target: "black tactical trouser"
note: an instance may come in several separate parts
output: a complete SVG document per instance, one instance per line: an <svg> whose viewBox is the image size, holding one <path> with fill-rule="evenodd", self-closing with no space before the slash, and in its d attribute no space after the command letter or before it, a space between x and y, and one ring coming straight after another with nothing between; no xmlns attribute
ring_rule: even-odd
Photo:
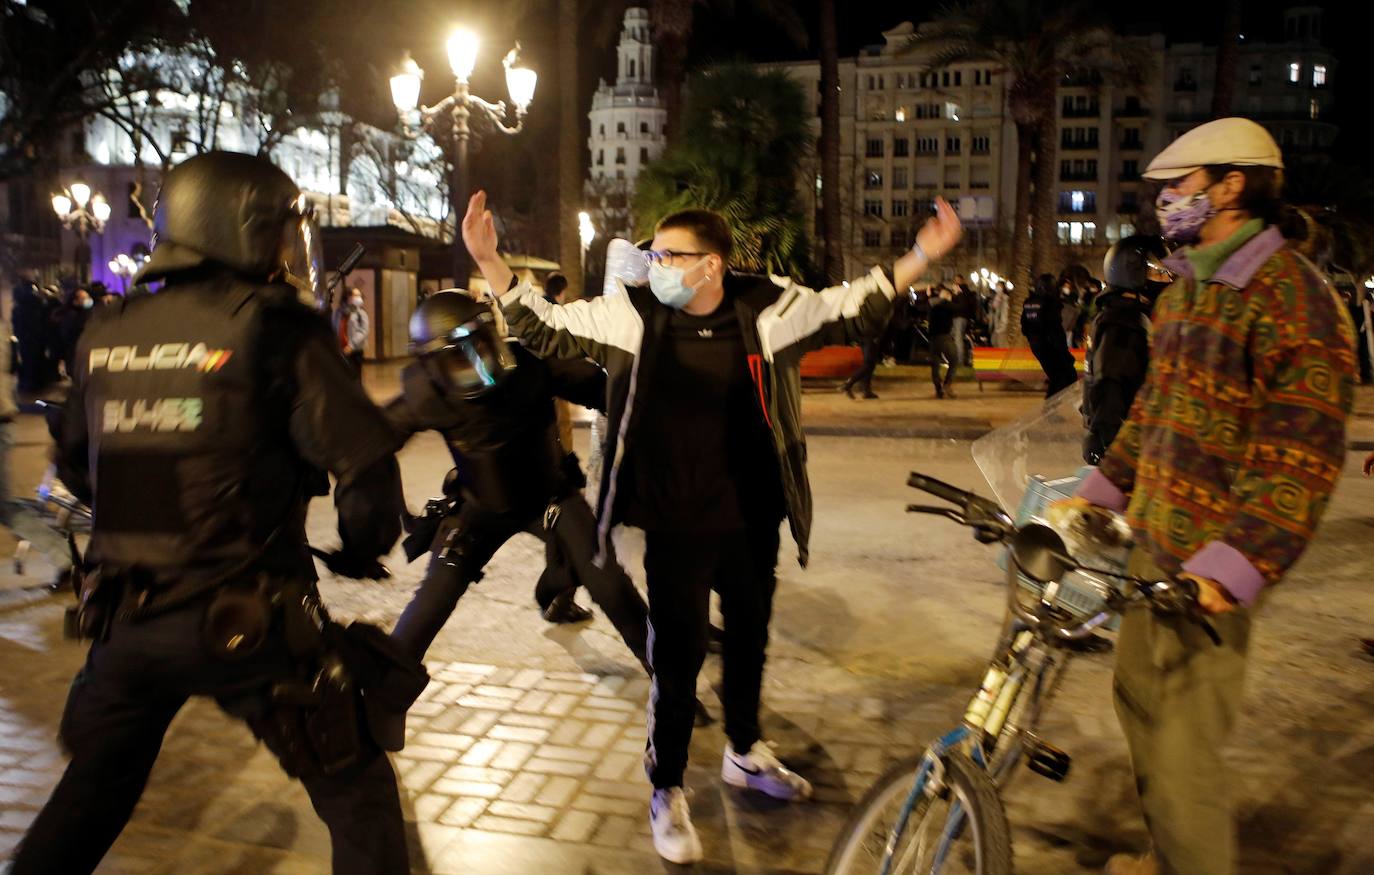
<svg viewBox="0 0 1374 875"><path fill-rule="evenodd" d="M777 525L721 534L686 534L674 532L646 532L645 568L649 587L653 675L645 767L654 788L682 787L695 716L696 683L707 652L710 591L717 590L724 621L722 664L722 698L726 735L735 750L744 754L760 739L759 708L773 598L776 587L776 566L780 537Z"/></svg>
<svg viewBox="0 0 1374 875"><path fill-rule="evenodd" d="M80 875L94 871L127 822L142 793L170 722L191 696L212 696L227 710L246 717L262 711L266 686L293 675L291 658L280 634L269 639L255 654L233 663L210 655L201 636L206 599L136 623L115 622L107 639L92 644L86 664L73 681L59 733L72 758L64 775L17 851L11 875ZM403 818L394 774L387 756L368 742L365 756L337 775L303 780L316 811L330 830L335 875L409 872Z"/></svg>
<svg viewBox="0 0 1374 875"><path fill-rule="evenodd" d="M1078 378L1074 357L1064 341L1057 336L1026 336L1032 352L1040 364L1047 378L1046 398L1051 397L1063 389L1073 385Z"/></svg>
<svg viewBox="0 0 1374 875"><path fill-rule="evenodd" d="M543 608L559 593L543 591L563 580L569 585L581 584L606 615L634 655L647 670L647 606L611 550L603 568L594 564L597 545L595 516L580 494L575 494L559 503L551 530L545 527L545 513L532 519L524 514L495 515L486 512L469 500L456 513L445 519L435 536L429 566L417 592L397 622L392 636L409 654L421 659L471 583L479 579L492 556L513 536L526 531L547 541L551 538L573 574L542 576L536 598Z"/></svg>
<svg viewBox="0 0 1374 875"><path fill-rule="evenodd" d="M930 349L930 369L932 381L938 393L942 393L953 384L960 361L959 349L954 334L943 334L932 337ZM942 378L940 368L943 363L947 367Z"/></svg>

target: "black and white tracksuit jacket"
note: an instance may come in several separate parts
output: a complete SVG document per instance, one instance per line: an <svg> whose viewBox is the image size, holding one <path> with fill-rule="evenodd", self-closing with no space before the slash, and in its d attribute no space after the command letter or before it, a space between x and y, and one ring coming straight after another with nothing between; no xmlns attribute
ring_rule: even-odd
<svg viewBox="0 0 1374 875"><path fill-rule="evenodd" d="M800 360L804 353L825 346L857 343L880 333L890 318L895 294L890 273L878 268L848 284L816 291L783 278L727 273L724 282L739 318L749 367L778 458L788 519L801 565L806 565L812 516L812 497L806 469L806 446L800 422ZM638 398L655 391L655 367L672 311L643 286L624 286L624 293L559 305L552 305L528 281L514 287L498 299L510 329L536 356L589 357L607 372L607 427L603 469L597 504L599 546L602 557L611 527L617 522L617 488L623 462L636 435Z"/></svg>

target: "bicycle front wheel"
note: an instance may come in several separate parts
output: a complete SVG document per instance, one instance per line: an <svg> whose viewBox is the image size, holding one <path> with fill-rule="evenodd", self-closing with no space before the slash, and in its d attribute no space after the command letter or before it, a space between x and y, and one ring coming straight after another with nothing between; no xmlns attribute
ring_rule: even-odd
<svg viewBox="0 0 1374 875"><path fill-rule="evenodd" d="M1012 875L1012 857L1009 825L996 788L989 776L960 753L950 753L941 758L941 781L928 781L917 799L907 805L925 757L917 756L898 764L879 779L859 803L833 846L825 872L832 875Z"/></svg>

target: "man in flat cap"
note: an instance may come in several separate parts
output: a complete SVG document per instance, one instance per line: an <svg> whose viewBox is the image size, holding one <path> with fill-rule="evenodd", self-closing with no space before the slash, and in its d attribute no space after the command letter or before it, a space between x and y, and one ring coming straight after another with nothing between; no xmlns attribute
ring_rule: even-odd
<svg viewBox="0 0 1374 875"><path fill-rule="evenodd" d="M1128 745L1153 849L1144 858L1116 857L1106 867L1110 875L1231 875L1237 871L1237 840L1222 752L1240 706L1252 617L1266 590L1280 581L1310 541L1346 458L1345 430L1356 373L1351 322L1330 288L1309 262L1289 247L1276 226L1282 208L1282 155L1266 129L1247 119L1226 117L1187 132L1151 161L1144 176L1164 184L1155 204L1164 235L1181 246L1165 263L1177 278L1155 304L1152 360L1147 380L1118 436L1071 502L1124 511L1136 535L1130 573L1151 579L1186 579L1197 587L1199 607L1221 635L1218 647L1190 619L1134 610L1122 620L1114 682L1116 708Z"/></svg>

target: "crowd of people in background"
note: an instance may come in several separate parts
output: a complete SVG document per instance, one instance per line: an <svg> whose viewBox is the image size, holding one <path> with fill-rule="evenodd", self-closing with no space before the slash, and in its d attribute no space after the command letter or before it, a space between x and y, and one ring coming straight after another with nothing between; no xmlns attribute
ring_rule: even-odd
<svg viewBox="0 0 1374 875"><path fill-rule="evenodd" d="M14 340L10 363L17 378L18 393L34 396L42 394L71 374L73 353L92 310L98 304L116 301L121 297L98 282L87 285L70 285L65 290L55 285L40 285L28 279L21 279L13 288L12 299L11 328Z"/></svg>

